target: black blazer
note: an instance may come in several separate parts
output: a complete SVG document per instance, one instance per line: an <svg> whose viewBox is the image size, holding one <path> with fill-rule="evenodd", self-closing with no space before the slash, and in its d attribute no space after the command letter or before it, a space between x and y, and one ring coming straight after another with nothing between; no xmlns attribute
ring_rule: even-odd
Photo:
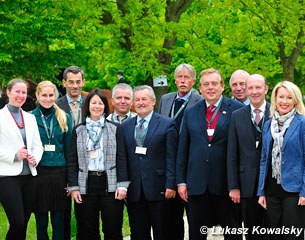
<svg viewBox="0 0 305 240"><path fill-rule="evenodd" d="M259 168L261 153L261 140L257 149L256 144L256 139L251 118L251 107L249 105L233 112L230 125L228 143L227 165L228 185L228 190L237 189L241 190L241 197L245 198L249 198L256 195L257 186L259 175ZM267 102L266 105L264 124L269 118L270 114L269 110L271 105Z"/></svg>
<svg viewBox="0 0 305 240"><path fill-rule="evenodd" d="M205 114L206 104L204 99L192 107L185 110L180 133L177 160L176 172L177 184L186 183L189 196L194 195L202 195L208 189L211 194L221 196L228 196L227 185L226 167L227 145L227 140L231 115L233 111L243 106L241 103L223 96L223 101L219 110L220 114L212 140L210 142L207 134L206 123L206 112Z"/></svg>
<svg viewBox="0 0 305 240"><path fill-rule="evenodd" d="M71 114L71 109L67 99L67 96L65 95L63 96L62 97L57 99L55 103L63 110L67 113L70 114ZM85 117L83 113L82 112L82 117L81 122L85 121ZM85 99L85 97L83 96L81 96L82 100L82 103L84 103Z"/></svg>
<svg viewBox="0 0 305 240"><path fill-rule="evenodd" d="M122 127L126 149L128 162L128 171L130 183L127 194L128 202L135 202L140 200L141 192L141 187L148 201L157 201L164 200L165 189L176 189L175 184L175 164L177 148L178 134L174 121L170 118L154 112L149 123L147 134L145 138L143 146L147 148L147 152L146 155L135 154L136 146L135 135L136 117L129 119L122 123Z"/></svg>

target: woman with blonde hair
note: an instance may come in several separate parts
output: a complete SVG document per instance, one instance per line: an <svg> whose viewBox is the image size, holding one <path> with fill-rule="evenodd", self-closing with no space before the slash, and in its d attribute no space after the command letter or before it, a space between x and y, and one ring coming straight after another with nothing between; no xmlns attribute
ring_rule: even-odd
<svg viewBox="0 0 305 240"><path fill-rule="evenodd" d="M281 228L285 227L288 230L283 234L274 235L275 239L304 239L304 234L303 229L300 235L293 234L292 229L300 228L304 228L305 212L305 142L305 110L300 89L294 83L287 81L282 81L276 85L272 92L270 109L271 119L264 124L263 137L263 143L261 157L259 183L258 188L259 204L267 210L267 215L271 228Z"/></svg>
<svg viewBox="0 0 305 240"><path fill-rule="evenodd" d="M35 212L37 235L37 240L42 240L49 239L48 234L48 216L50 211L53 239L59 240L64 239L64 214L66 199L66 193L65 188L67 185L67 173L66 169L67 163L67 158L66 158L69 147L72 130L72 123L69 115L68 115L55 104L56 94L56 87L51 81L41 81L36 88L36 97L38 102L38 106L32 112L36 118L41 139L44 148L44 152L40 163L37 168L38 174L38 188L35 207Z"/></svg>

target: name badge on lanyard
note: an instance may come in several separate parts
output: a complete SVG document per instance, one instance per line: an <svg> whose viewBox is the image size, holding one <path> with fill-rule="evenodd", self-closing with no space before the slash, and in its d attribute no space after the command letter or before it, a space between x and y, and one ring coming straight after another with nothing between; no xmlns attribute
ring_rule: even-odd
<svg viewBox="0 0 305 240"><path fill-rule="evenodd" d="M146 147L141 147L137 146L135 152L137 154L146 155L147 149Z"/></svg>
<svg viewBox="0 0 305 240"><path fill-rule="evenodd" d="M44 151L48 151L53 152L55 151L55 145L46 144L45 146L44 144Z"/></svg>

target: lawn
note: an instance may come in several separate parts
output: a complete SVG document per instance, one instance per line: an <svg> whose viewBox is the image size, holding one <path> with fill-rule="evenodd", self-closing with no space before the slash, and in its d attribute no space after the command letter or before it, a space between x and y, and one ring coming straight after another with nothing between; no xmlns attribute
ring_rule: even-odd
<svg viewBox="0 0 305 240"><path fill-rule="evenodd" d="M0 206L0 239L5 239L6 233L8 229L9 225L4 211L1 205ZM35 218L33 214L32 215L28 225L27 234L27 240L36 240ZM125 207L124 213L123 232L123 236L127 236L130 235L130 232L127 212ZM75 240L76 238L75 234L76 232L76 225L75 221L74 212L72 213L71 228L71 240ZM51 236L51 232L50 225L49 223L49 236Z"/></svg>

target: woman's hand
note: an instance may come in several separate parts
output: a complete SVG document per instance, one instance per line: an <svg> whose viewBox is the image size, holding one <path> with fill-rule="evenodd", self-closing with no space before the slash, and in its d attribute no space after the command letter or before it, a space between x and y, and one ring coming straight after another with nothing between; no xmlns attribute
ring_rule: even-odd
<svg viewBox="0 0 305 240"><path fill-rule="evenodd" d="M115 192L115 199L120 200L124 200L126 198L127 192L125 190L121 189L117 189Z"/></svg>
<svg viewBox="0 0 305 240"><path fill-rule="evenodd" d="M81 204L82 202L82 198L79 190L73 190L75 191L71 191L71 195L72 199L74 199L76 203Z"/></svg>
<svg viewBox="0 0 305 240"><path fill-rule="evenodd" d="M25 159L27 159L28 155L28 152L26 148L25 147L24 145L22 148L18 150L17 155L18 160L21 161Z"/></svg>
<svg viewBox="0 0 305 240"><path fill-rule="evenodd" d="M267 205L265 196L260 196L258 202L263 208L267 210Z"/></svg>
<svg viewBox="0 0 305 240"><path fill-rule="evenodd" d="M30 165L34 167L36 166L36 162L34 156L29 154L28 153L27 160L29 164Z"/></svg>

